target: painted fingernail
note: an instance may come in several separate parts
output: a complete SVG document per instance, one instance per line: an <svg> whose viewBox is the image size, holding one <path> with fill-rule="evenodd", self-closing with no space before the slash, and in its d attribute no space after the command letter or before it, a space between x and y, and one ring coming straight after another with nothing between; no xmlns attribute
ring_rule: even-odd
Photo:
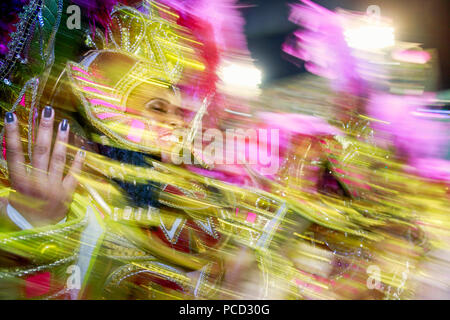
<svg viewBox="0 0 450 320"><path fill-rule="evenodd" d="M80 150L78 152L80 156L84 158L86 155L85 148L83 145Z"/></svg>
<svg viewBox="0 0 450 320"><path fill-rule="evenodd" d="M64 132L65 131L67 130L68 126L68 121L65 119L63 119L60 126L60 130Z"/></svg>
<svg viewBox="0 0 450 320"><path fill-rule="evenodd" d="M7 112L5 118L6 118L6 122L9 123L15 122L14 121L14 116L12 112Z"/></svg>
<svg viewBox="0 0 450 320"><path fill-rule="evenodd" d="M52 115L52 108L50 106L46 106L44 109L44 117L46 118L50 118Z"/></svg>

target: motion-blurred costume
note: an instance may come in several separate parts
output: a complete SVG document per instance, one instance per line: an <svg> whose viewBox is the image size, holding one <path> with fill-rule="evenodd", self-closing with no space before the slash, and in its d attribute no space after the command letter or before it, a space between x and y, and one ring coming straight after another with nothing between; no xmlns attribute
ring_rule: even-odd
<svg viewBox="0 0 450 320"><path fill-rule="evenodd" d="M426 82L431 76L431 54L416 45L395 41L391 24L383 18L341 10L332 12L306 0L300 5L293 5L290 19L302 26L284 46L284 52L305 61L305 66L311 73L327 78L334 92L331 98L336 109L329 122L341 132L321 139L316 133L316 144L322 151L325 173L320 180L318 194L298 192L298 186L305 185L300 168L304 168L308 153L303 150L292 158L285 193L302 201L295 204L296 208L314 222L304 233L299 235L300 247L292 251L294 262L298 270L299 289L306 298L335 298L410 299L421 295L419 288L428 284L441 292L448 284L448 278L435 281L423 263L440 265L440 274L448 269L448 240L448 221L446 203L448 199L448 161L443 160L448 134L448 121L439 121L438 99L431 93L423 93L427 88ZM384 35L384 43L374 36L374 40L365 41L364 32ZM421 160L425 163L436 163L436 167L416 166ZM305 151L314 150L311 142ZM302 126L307 128L313 121L308 121ZM287 122L279 120L280 125Z"/></svg>

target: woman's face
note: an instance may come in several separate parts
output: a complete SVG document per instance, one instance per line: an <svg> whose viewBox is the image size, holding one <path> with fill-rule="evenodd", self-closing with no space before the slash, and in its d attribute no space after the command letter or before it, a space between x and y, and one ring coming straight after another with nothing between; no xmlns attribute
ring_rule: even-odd
<svg viewBox="0 0 450 320"><path fill-rule="evenodd" d="M180 130L185 126L184 111L180 108L181 99L169 85L161 81L151 79L149 74L146 78L136 80L137 85L126 96L121 96L121 90L112 95L109 94L111 88L115 88L122 83L125 77L129 76L133 78L129 73L136 66L137 60L126 55L105 52L95 53L91 56L87 56L81 63L89 69L89 74L82 74L80 80L86 80L79 85L80 89L91 103L94 116L99 119L106 132L109 132L140 146L145 150L159 150L164 161L180 142ZM121 113L114 113L118 109ZM117 101L121 101L118 105Z"/></svg>
<svg viewBox="0 0 450 320"><path fill-rule="evenodd" d="M126 105L126 109L127 113L134 114L149 120L152 125L151 130L155 133L154 137L161 150L161 154L163 161L167 159L176 143L180 143L179 138L175 131L184 127L184 113L180 106L181 102L179 97L175 94L173 90L156 86L152 84L144 83L135 88L128 98Z"/></svg>

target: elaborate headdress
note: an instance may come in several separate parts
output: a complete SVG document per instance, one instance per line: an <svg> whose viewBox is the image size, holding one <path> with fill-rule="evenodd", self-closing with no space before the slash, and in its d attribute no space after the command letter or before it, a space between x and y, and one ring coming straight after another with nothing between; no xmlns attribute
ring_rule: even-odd
<svg viewBox="0 0 450 320"><path fill-rule="evenodd" d="M153 120L135 114L127 103L130 96L136 88L144 84L150 84L158 88L172 90L176 96L183 89L199 101L204 101L202 107L193 109L198 113L193 122L193 126L201 120L216 91L217 76L216 69L224 52L233 47L230 43L217 40L218 34L223 35L224 29L217 30L208 20L200 16L201 12L191 11L189 7L175 5L173 1L170 7L155 1L145 1L140 6L130 7L121 5L114 8L111 14L111 20L104 33L97 27L94 35L88 35L87 42L94 50L90 51L79 64L69 63L66 69L73 87L82 102L82 110L88 119L98 130L117 143L131 149L146 152L158 152L158 143L152 132ZM102 60L103 65L110 63L109 71L116 69L114 73L102 74L95 67L96 62ZM119 63L116 68L109 61L114 55Z"/></svg>

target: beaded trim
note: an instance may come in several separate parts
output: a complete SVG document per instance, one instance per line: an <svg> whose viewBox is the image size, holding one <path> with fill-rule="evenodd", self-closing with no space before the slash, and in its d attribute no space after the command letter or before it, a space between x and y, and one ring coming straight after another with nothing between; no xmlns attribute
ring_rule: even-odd
<svg viewBox="0 0 450 320"><path fill-rule="evenodd" d="M211 299L214 294L218 291L218 283L223 276L222 268L220 274L216 276L213 282L208 282L208 278L211 272L214 262L210 262L201 269L201 272L194 291L194 297L200 298Z"/></svg>
<svg viewBox="0 0 450 320"><path fill-rule="evenodd" d="M34 24L43 5L43 0L32 0L28 5L24 7L24 11L19 14L19 21L16 27L16 32L14 32L10 35L12 39L8 45L8 53L5 59L0 66L0 80L5 80L13 69L17 61L21 59L21 55L25 48L27 42L33 33L34 29Z"/></svg>
<svg viewBox="0 0 450 320"><path fill-rule="evenodd" d="M75 224L64 227L59 227L56 229L54 229L42 232L23 235L17 236L5 237L2 239L0 239L0 245L7 245L12 242L17 241L26 241L32 239L41 238L49 236L60 235L58 234L68 233L71 231L76 231L77 229L81 229L87 223L87 219L85 217L83 220Z"/></svg>
<svg viewBox="0 0 450 320"><path fill-rule="evenodd" d="M148 273L157 275L162 277L170 281L174 282L184 288L187 287L191 288L191 281L189 277L185 276L183 272L180 270L156 261L150 261L144 262L138 265L134 264L128 264L120 267L114 271L107 281L105 287L104 285L104 290L109 287L117 287L126 279L137 274L144 273Z"/></svg>
<svg viewBox="0 0 450 320"><path fill-rule="evenodd" d="M217 227L213 220L209 217L205 219L207 223L210 227L210 229L209 229L206 227L204 222L200 220L194 220L195 224L200 227L203 231L215 239L219 239L219 235L217 231Z"/></svg>
<svg viewBox="0 0 450 320"><path fill-rule="evenodd" d="M186 219L178 218L173 222L172 227L170 231L168 230L167 229L163 221L161 215L160 217L160 226L166 238L170 243L175 244L177 243L180 235L185 226L187 221ZM174 230L172 229L177 228Z"/></svg>
<svg viewBox="0 0 450 320"><path fill-rule="evenodd" d="M69 257L57 260L49 264L37 266L37 267L26 269L16 269L13 271L0 271L0 279L15 277L21 277L25 275L31 274L42 271L47 269L51 269L58 266L71 262L75 261L78 257L78 253Z"/></svg>
<svg viewBox="0 0 450 320"><path fill-rule="evenodd" d="M8 44L8 53L5 59L0 64L0 80L5 82L7 84L11 84L7 78L12 71L17 62L24 63L28 63L27 58L21 56L26 55L25 51L31 42L37 25L39 29L39 35L40 55L44 62L46 67L50 66L54 60L53 49L55 38L58 30L62 15L63 7L63 0L57 0L57 11L54 25L52 27L52 32L49 37L46 48L44 48L44 20L42 14L42 10L45 6L43 0L31 0L29 4L25 6L23 11L19 15L19 21L16 25L16 31L10 34L10 38L12 39Z"/></svg>

